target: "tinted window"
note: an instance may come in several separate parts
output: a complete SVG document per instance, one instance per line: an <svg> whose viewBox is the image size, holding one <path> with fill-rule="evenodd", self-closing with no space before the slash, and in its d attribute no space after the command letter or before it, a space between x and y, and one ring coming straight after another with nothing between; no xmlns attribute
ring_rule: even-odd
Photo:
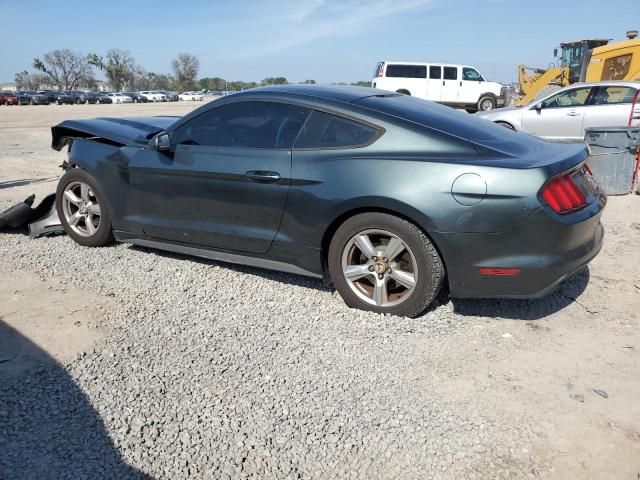
<svg viewBox="0 0 640 480"><path fill-rule="evenodd" d="M418 78L426 78L426 66L406 65L387 65L386 72L386 77Z"/></svg>
<svg viewBox="0 0 640 480"><path fill-rule="evenodd" d="M589 98L589 95L592 89L591 87L573 89L561 92L547 99L542 102L543 108L560 108L569 107L584 106Z"/></svg>
<svg viewBox="0 0 640 480"><path fill-rule="evenodd" d="M438 66L430 66L429 69L429 78L432 79L441 79L442 77L442 67Z"/></svg>
<svg viewBox="0 0 640 480"><path fill-rule="evenodd" d="M457 78L457 74L458 70L457 67L447 67L445 66L443 70L444 70L444 77L442 77L446 80L456 80Z"/></svg>
<svg viewBox="0 0 640 480"><path fill-rule="evenodd" d="M318 111L314 111L309 118L299 135L295 145L296 148L323 148L352 147L367 144L376 135L376 130L369 126L365 125L333 115Z"/></svg>
<svg viewBox="0 0 640 480"><path fill-rule="evenodd" d="M475 81L479 81L483 80L483 78L479 73L478 71L472 68L467 67L463 67L463 73L462 71L463 78L464 80Z"/></svg>
<svg viewBox="0 0 640 480"><path fill-rule="evenodd" d="M177 129L172 135L172 144L202 145L224 147L265 148L291 148L294 140L310 111L306 108L288 104L265 102L239 102L212 109L192 119Z"/></svg>
<svg viewBox="0 0 640 480"><path fill-rule="evenodd" d="M635 88L620 86L610 86L608 87L599 87L591 103L595 105L602 105L619 104L632 103L634 97L636 92Z"/></svg>

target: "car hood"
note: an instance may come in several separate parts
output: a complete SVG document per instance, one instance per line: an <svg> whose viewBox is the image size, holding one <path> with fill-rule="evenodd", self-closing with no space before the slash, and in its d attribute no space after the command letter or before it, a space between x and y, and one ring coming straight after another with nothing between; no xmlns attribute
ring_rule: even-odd
<svg viewBox="0 0 640 480"><path fill-rule="evenodd" d="M146 145L153 136L169 127L181 117L175 116L158 116L152 117L106 118L100 118L85 120L68 120L52 127L52 148L60 150L65 146L70 138L84 138L97 137L119 145Z"/></svg>
<svg viewBox="0 0 640 480"><path fill-rule="evenodd" d="M476 118L490 118L506 114L510 114L512 112L521 112L523 107L517 107L513 106L511 107L507 107L486 111L479 111L472 115Z"/></svg>

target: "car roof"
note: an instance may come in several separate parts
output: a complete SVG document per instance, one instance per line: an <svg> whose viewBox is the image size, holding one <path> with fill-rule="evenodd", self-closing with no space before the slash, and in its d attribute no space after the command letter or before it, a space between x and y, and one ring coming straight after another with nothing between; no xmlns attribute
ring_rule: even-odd
<svg viewBox="0 0 640 480"><path fill-rule="evenodd" d="M569 85L563 88L562 90L579 87L607 86L626 86L640 89L640 81L628 80L603 80L605 81L585 82L580 82Z"/></svg>
<svg viewBox="0 0 640 480"><path fill-rule="evenodd" d="M358 86L344 85L300 85L283 85L260 87L241 92L243 94L284 94L292 94L313 97L319 99L351 103L363 98L374 96L399 95L384 90Z"/></svg>

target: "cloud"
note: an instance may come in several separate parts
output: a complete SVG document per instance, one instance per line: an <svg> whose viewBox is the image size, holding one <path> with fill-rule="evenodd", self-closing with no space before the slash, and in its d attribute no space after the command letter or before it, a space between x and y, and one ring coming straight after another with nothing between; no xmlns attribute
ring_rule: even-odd
<svg viewBox="0 0 640 480"><path fill-rule="evenodd" d="M245 25L252 25L254 41L245 52L235 52L248 56L277 52L323 39L355 35L372 28L381 20L395 15L428 8L435 0L345 0L341 1L329 0L308 0L303 2L294 0L281 0L277 2L267 2L262 9L244 20Z"/></svg>

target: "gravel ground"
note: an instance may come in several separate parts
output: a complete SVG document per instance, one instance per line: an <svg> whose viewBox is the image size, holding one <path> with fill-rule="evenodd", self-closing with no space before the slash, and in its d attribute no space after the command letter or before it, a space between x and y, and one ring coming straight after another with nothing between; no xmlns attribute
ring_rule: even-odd
<svg viewBox="0 0 640 480"><path fill-rule="evenodd" d="M81 248L65 236L32 240L21 234L0 234L1 275L0 334L0 478L418 478L422 479L549 478L634 478L640 471L639 307L640 275L636 268L640 243L639 196L612 198L605 217L607 236L605 248L590 268L549 297L534 301L452 301L443 295L432 309L416 320L353 311L318 281L296 276L216 263L124 245L95 249ZM47 114L30 117L35 106L20 110L0 109L0 128L17 124L9 138L0 134L0 211L33 192L49 192L64 154L49 151L47 126L79 111L67 106L40 110ZM101 333L90 345L62 354L26 330L25 312L33 312L45 299L38 291L59 294L61 307L40 316L43 322L64 321L68 311L75 312L74 325ZM101 114L140 114L137 108L156 113L157 108L183 113L193 106L102 106ZM15 367L26 358L36 359L23 368ZM34 294L20 296L19 289L31 290Z"/></svg>

